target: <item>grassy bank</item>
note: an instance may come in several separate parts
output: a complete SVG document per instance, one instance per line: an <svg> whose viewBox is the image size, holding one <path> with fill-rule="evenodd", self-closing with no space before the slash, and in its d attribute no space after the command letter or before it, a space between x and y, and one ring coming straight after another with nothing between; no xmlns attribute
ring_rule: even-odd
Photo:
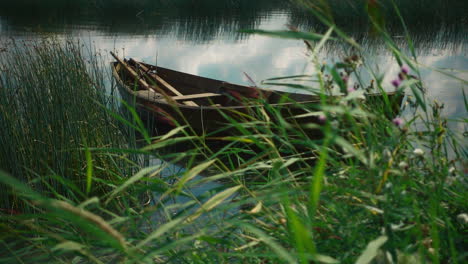
<svg viewBox="0 0 468 264"><path fill-rule="evenodd" d="M2 73L0 118L9 126L0 131L6 138L1 146L2 159L0 181L8 187L3 197L14 197L35 209L34 213L1 211L1 262L26 262L33 257L36 262L113 263L372 263L464 263L467 259L465 246L468 211L465 173L467 154L463 133L449 130L447 123L465 121L444 119L444 105L426 101L415 58L400 51L386 33L376 28L400 65L400 70L391 83L383 83L385 73L372 68L362 68L360 47L338 29L332 28L324 35L255 31L259 34L309 40L310 58L316 70L312 76L294 76L272 79L267 82L328 93L332 90L340 90L344 97L332 100L323 97L321 103L305 111L320 118L322 124L294 122L282 116L279 110L263 102L240 123L234 119L228 124L239 131L234 137L225 138L225 147L210 148L205 137L192 135L187 128L179 127L164 135L154 137L143 147L128 146L110 112L103 110L102 105L109 105L102 93L100 72L90 71L75 45L48 45L36 47L20 47L8 57L8 66L20 68ZM390 116L392 105L385 101L377 106L362 94L367 90L384 92L389 86L412 95L405 105L401 116ZM318 62L317 54L332 37L350 45L356 53L338 63L329 65ZM150 156L155 163L129 176L128 153ZM193 147L168 153L159 150L181 143ZM375 79L368 83L361 81L362 71L367 71ZM306 131L311 128L319 129L323 136L314 138ZM181 163L185 169L167 173L174 163ZM137 198L151 192L151 200L147 205ZM46 184L52 173L59 182L55 184ZM89 185L92 191L103 186L103 192L85 192Z"/></svg>

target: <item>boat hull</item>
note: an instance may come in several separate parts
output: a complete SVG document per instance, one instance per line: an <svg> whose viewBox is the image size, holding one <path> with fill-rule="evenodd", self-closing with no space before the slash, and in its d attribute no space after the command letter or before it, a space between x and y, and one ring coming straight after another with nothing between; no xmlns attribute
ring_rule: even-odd
<svg viewBox="0 0 468 264"><path fill-rule="evenodd" d="M262 95L267 95L268 97L251 100L236 99L232 94L226 93L226 91L234 91L242 95L248 94L253 88L197 76L145 64L148 67L153 67L157 70L157 74L185 94L213 93L221 95L219 96L195 99L197 106L185 105L179 102L172 101L170 96L166 94L161 94L151 90L139 90L138 85L132 85L121 64L115 62L111 64L113 74L123 98L128 102L134 102L141 117L148 122L153 122L160 129L174 127L180 125L187 125L197 134L211 134L215 136L238 133L240 127L232 124L237 122L247 124L256 122L254 116L258 119L273 122L281 122L275 116L280 116L290 124L300 127L306 124L321 124L322 122L317 115L306 115L312 110L317 109L320 104L320 97L308 94L276 92L255 88ZM392 107L388 117L396 115L400 110L404 95L403 93L387 93L386 96ZM383 95L377 94L367 95L368 100L376 102L383 101ZM320 135L319 129L309 129L308 134L316 136ZM302 115L301 119L293 118Z"/></svg>

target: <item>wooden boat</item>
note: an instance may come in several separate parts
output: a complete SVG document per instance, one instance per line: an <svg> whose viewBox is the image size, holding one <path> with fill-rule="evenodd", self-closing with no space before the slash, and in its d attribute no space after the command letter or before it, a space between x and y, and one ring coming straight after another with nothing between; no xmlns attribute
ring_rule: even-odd
<svg viewBox="0 0 468 264"><path fill-rule="evenodd" d="M197 133L208 133L216 131L228 134L232 132L228 129L223 131L229 117L238 120L249 120L248 115L266 104L279 110L285 118L298 116L307 113L305 109L313 109L320 101L320 97L315 95L274 91L253 87L244 86L202 77L136 61L132 59L123 60L111 52L118 61L111 63L113 75L122 94L129 100L134 99L140 113L144 112L155 118L158 123L170 126L183 125L188 125ZM392 115L398 114L404 95L401 93L385 93L392 107ZM321 124L318 116L310 115L292 122L297 124L304 123ZM383 94L368 94L365 101L378 101L383 102Z"/></svg>

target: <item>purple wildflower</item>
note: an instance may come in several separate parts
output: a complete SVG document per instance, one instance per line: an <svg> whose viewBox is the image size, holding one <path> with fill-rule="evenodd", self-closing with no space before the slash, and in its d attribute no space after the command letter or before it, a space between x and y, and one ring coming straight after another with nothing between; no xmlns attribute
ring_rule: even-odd
<svg viewBox="0 0 468 264"><path fill-rule="evenodd" d="M325 122L327 118L324 114L320 114L318 117L319 121L324 122Z"/></svg>
<svg viewBox="0 0 468 264"><path fill-rule="evenodd" d="M397 88L398 87L400 86L401 82L401 80L400 79L396 79L391 82L393 86Z"/></svg>
<svg viewBox="0 0 468 264"><path fill-rule="evenodd" d="M341 76L342 81L345 83L347 83L349 79L349 76L345 75Z"/></svg>
<svg viewBox="0 0 468 264"><path fill-rule="evenodd" d="M406 75L407 74L411 71L410 70L408 66L407 65L403 65L401 68L401 72Z"/></svg>
<svg viewBox="0 0 468 264"><path fill-rule="evenodd" d="M404 124L404 120L402 118L398 117L397 117L392 120L393 124L399 127Z"/></svg>

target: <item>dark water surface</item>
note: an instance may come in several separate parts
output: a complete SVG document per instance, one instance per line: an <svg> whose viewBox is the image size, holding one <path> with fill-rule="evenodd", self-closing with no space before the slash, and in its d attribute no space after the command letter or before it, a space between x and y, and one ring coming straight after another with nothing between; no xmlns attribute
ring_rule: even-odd
<svg viewBox="0 0 468 264"><path fill-rule="evenodd" d="M19 0L11 3L0 3L0 50L8 48L6 43L11 39L32 40L48 36L81 38L85 43L90 41L103 53L115 49L122 55L136 58L165 67L194 74L242 84L249 84L243 73L248 73L256 82L273 77L302 74L310 74L314 71L304 45L301 41L279 39L239 33L239 29L285 29L288 24L303 30L325 32L327 28L323 26L309 13L287 1L272 0L231 0L221 1L207 0L149 1L145 0L133 1L114 0L108 1L65 1L46 0L42 1ZM430 97L446 104L445 115L455 118L467 117L461 91L467 88L466 84L430 70L430 68L440 68L457 77L466 80L468 70L467 47L468 34L467 1L451 0L415 1L396 0L407 23L418 54L418 62L423 65L422 76ZM398 65L391 55L373 35L365 14L365 1L345 1L331 0L331 4L335 21L364 47L364 61L385 76L385 84L391 89L390 81L398 72ZM385 23L392 36L403 49L407 50L403 28L387 0L385 6ZM344 45L328 44L320 54L321 60L330 62L339 60L352 53ZM467 129L459 124L459 129Z"/></svg>

